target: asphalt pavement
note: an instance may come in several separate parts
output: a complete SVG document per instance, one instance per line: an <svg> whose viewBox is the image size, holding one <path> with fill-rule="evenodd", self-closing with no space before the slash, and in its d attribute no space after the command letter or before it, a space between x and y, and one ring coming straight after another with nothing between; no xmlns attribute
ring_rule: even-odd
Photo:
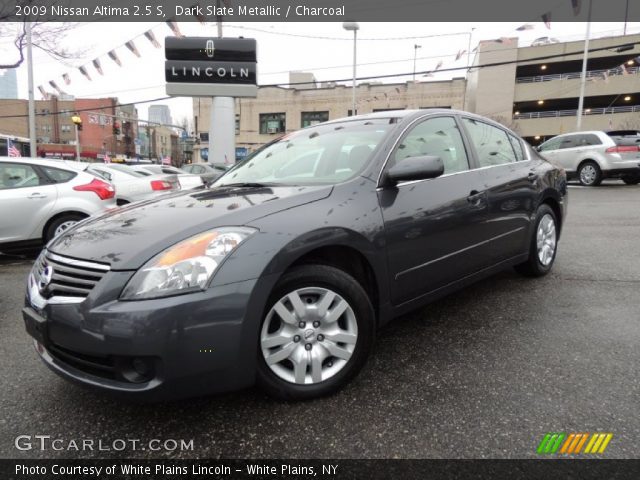
<svg viewBox="0 0 640 480"><path fill-rule="evenodd" d="M301 403L289 403L272 400L256 389L211 397L152 405L124 403L71 384L51 373L39 360L24 329L20 313L25 280L34 258L0 257L0 458L116 457L167 458L534 458L541 439L548 432L609 432L614 435L603 458L640 458L640 208L640 188L608 181L599 188L570 187L569 215L560 243L554 271L543 279L526 279L509 270L397 320L379 332L375 351L361 374L346 388L332 397ZM110 445L117 439L193 440L193 450L168 452L130 451L18 450L13 443L18 435L47 435L68 442L90 439Z"/></svg>

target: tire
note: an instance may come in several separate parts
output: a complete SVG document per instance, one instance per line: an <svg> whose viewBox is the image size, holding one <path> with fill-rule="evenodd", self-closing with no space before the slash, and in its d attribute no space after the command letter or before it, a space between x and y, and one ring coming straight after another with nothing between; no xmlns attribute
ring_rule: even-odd
<svg viewBox="0 0 640 480"><path fill-rule="evenodd" d="M529 258L521 264L515 266L516 271L526 276L537 277L546 275L551 269L554 263L557 251L558 231L558 223L557 218L553 210L546 204L541 204L537 211L531 240L529 250ZM546 253L542 254L542 250L547 245ZM547 248L552 247L551 253ZM552 230L547 226L552 225Z"/></svg>
<svg viewBox="0 0 640 480"><path fill-rule="evenodd" d="M622 179L625 184L630 185L638 185L640 182L640 176L623 176Z"/></svg>
<svg viewBox="0 0 640 480"><path fill-rule="evenodd" d="M85 218L86 218L86 215L79 214L73 213L65 214L57 218L48 225L44 233L44 238L45 244L55 237Z"/></svg>
<svg viewBox="0 0 640 480"><path fill-rule="evenodd" d="M372 349L375 335L375 313L368 295L359 283L347 273L334 267L323 265L302 265L284 274L270 296L261 326L258 344L258 384L271 396L286 400L298 400L314 398L334 393L345 385L360 371ZM298 309L296 313L292 299Z"/></svg>
<svg viewBox="0 0 640 480"><path fill-rule="evenodd" d="M598 164L595 161L589 160L581 164L578 170L578 178L580 182L583 186L597 186L601 184L602 180L602 172Z"/></svg>

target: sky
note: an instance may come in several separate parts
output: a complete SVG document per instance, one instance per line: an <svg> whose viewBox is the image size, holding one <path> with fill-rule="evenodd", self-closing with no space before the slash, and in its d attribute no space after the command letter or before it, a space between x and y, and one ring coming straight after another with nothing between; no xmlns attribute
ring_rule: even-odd
<svg viewBox="0 0 640 480"><path fill-rule="evenodd" d="M78 25L63 41L70 51L82 51L80 56L64 63L36 50L34 54L34 74L37 100L42 97L36 88L41 85L52 91L47 82L53 80L66 92L79 98L115 96L123 103L166 97L164 75L164 38L173 34L164 23L88 23ZM533 29L521 32L515 30L524 23L487 23L442 22L438 23L361 23L357 43L357 76L365 76L413 72L413 54L417 52L416 71L433 70L441 60L442 68L463 67L468 63L466 54L456 62L455 57L460 50L468 50L469 40L474 50L478 41L518 36L520 46L528 45L536 38L547 36L563 41L584 39L586 31L586 22L552 23L550 30L541 22L531 22ZM341 23L223 23L224 36L257 38L258 48L258 81L259 85L287 83L289 70L313 71L318 81L350 79L352 75L353 55L353 34L344 30ZM175 124L185 117L192 119L191 98L174 98L157 103L169 105ZM182 34L189 36L216 36L216 23L183 22L179 24ZM591 24L591 38L623 34L624 23L595 23ZM27 68L24 64L18 71L19 98L27 98ZM443 73L427 78L418 75L417 81L440 80L464 75L464 70ZM163 48L156 48L141 34L151 28ZM133 38L142 58L135 57L123 44ZM139 118L148 119L148 104L137 105ZM122 62L122 68L106 56L113 48ZM627 33L640 33L640 23L628 23ZM76 68L85 64L93 80L87 80ZM99 58L104 74L100 75L90 63L95 58ZM385 83L408 81L411 76L383 79ZM72 83L66 86L62 78L63 73L69 73ZM7 44L0 43L0 51L10 51Z"/></svg>

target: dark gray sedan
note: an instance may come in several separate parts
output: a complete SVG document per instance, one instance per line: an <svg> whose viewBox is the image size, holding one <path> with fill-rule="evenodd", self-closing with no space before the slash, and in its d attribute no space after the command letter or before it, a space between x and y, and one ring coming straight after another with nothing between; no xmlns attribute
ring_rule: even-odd
<svg viewBox="0 0 640 480"><path fill-rule="evenodd" d="M271 394L283 398L306 399L334 392L356 375L372 351L376 329L395 317L511 266L529 276L544 276L553 266L567 203L566 174L543 159L513 132L487 119L462 112L436 109L377 113L328 122L287 135L263 147L204 190L178 193L126 207L80 223L47 245L30 273L23 320L45 365L64 378L113 393L156 399L226 391L258 383Z"/></svg>

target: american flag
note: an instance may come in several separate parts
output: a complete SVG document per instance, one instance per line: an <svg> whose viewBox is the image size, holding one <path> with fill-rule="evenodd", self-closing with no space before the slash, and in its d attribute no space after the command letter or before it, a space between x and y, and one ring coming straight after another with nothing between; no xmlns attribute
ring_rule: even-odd
<svg viewBox="0 0 640 480"><path fill-rule="evenodd" d="M8 156L11 157L21 157L21 154L19 150L11 141L12 140L8 140Z"/></svg>
<svg viewBox="0 0 640 480"><path fill-rule="evenodd" d="M105 153L104 158L104 163L111 163L111 159L109 155Z"/></svg>

